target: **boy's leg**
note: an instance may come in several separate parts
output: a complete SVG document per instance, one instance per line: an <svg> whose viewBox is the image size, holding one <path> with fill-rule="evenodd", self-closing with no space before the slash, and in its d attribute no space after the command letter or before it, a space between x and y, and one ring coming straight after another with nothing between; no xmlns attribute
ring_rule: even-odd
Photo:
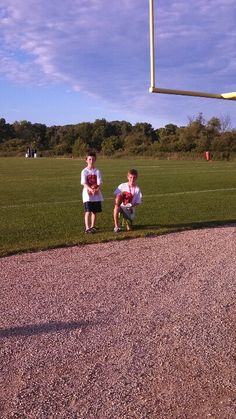
<svg viewBox="0 0 236 419"><path fill-rule="evenodd" d="M135 214L133 209L128 207L129 208L123 207L125 208L121 207L120 212L123 217L122 217L124 220L124 224L126 227L126 228L128 231L132 229L132 223L134 219Z"/></svg>
<svg viewBox="0 0 236 419"><path fill-rule="evenodd" d="M86 230L90 229L91 221L91 212L87 212L86 210L84 218L85 224L85 228Z"/></svg>
<svg viewBox="0 0 236 419"><path fill-rule="evenodd" d="M91 228L95 228L96 224L96 213L92 212L91 215Z"/></svg>
<svg viewBox="0 0 236 419"><path fill-rule="evenodd" d="M119 216L120 208L119 206L115 204L114 211L113 210L114 224L115 228L118 228L119 226Z"/></svg>
<svg viewBox="0 0 236 419"><path fill-rule="evenodd" d="M113 212L114 224L115 228L119 228L119 218L120 210L120 206L122 202L123 198L121 193L120 193L115 196L115 204Z"/></svg>
<svg viewBox="0 0 236 419"><path fill-rule="evenodd" d="M132 229L132 221L130 219L126 219L125 221L126 223L126 227L127 231L133 230Z"/></svg>

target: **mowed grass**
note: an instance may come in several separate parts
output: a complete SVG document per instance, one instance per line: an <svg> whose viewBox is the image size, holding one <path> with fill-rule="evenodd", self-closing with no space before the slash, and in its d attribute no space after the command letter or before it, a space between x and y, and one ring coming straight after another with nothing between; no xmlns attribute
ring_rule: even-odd
<svg viewBox="0 0 236 419"><path fill-rule="evenodd" d="M46 159L0 158L0 174L1 178L0 191L1 200L0 205L0 255L2 256L24 251L42 250L55 247L98 242L145 236L184 229L236 222L236 163L228 162L182 161L164 161L143 159L127 160L108 160L98 159L97 167L101 169L103 176L103 193L105 198L102 214L98 214L98 222L99 232L93 235L84 235L83 208L81 198L80 172L85 165L84 160L62 159ZM139 172L138 183L143 191L143 204L137 209L136 228L131 232L123 232L117 235L113 233L113 192L117 185L125 180L128 168L137 168Z"/></svg>

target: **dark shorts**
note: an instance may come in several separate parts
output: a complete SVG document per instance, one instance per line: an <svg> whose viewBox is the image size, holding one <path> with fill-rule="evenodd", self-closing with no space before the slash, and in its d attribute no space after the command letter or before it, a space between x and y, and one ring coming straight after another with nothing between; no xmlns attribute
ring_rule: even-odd
<svg viewBox="0 0 236 419"><path fill-rule="evenodd" d="M89 201L84 203L84 208L85 212L89 212L96 213L102 212L102 210L101 201L95 202L89 202Z"/></svg>

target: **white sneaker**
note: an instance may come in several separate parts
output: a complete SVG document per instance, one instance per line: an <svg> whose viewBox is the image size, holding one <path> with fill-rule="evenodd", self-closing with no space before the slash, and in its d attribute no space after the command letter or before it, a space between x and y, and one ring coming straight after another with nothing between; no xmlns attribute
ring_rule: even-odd
<svg viewBox="0 0 236 419"><path fill-rule="evenodd" d="M115 227L113 231L116 233L120 232L122 230L118 227Z"/></svg>

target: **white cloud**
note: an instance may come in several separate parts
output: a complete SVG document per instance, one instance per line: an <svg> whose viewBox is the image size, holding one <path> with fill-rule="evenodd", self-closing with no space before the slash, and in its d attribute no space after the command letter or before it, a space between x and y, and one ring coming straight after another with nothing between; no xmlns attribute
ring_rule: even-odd
<svg viewBox="0 0 236 419"><path fill-rule="evenodd" d="M147 95L149 80L149 20L148 1L138 0L122 0L118 2L109 0L59 0L53 3L43 0L0 0L1 19L0 28L0 74L18 83L42 85L53 83L62 83L77 92L86 92L101 98L117 107L129 109L136 107L137 112L153 112L152 99ZM234 42L236 31L234 21L236 5L234 0L197 0L193 3L186 0L160 0L155 3L156 35L157 77L160 83L170 87L195 89L197 87L212 88L216 85L224 90L225 84L233 85L236 62ZM231 81L226 75L231 75Z"/></svg>

